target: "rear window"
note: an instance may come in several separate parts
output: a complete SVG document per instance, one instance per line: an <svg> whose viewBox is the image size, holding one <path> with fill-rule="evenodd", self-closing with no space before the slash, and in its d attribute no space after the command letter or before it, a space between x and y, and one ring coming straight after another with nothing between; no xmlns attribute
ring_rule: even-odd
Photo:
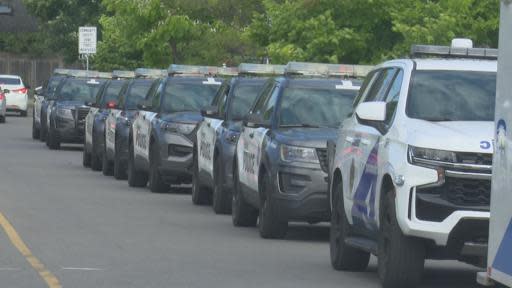
<svg viewBox="0 0 512 288"><path fill-rule="evenodd" d="M0 85L21 85L21 80L18 78L6 78L0 77Z"/></svg>

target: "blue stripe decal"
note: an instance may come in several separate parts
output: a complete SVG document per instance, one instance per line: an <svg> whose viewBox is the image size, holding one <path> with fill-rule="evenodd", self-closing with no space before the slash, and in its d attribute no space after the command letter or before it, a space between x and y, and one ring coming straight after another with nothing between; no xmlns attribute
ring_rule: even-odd
<svg viewBox="0 0 512 288"><path fill-rule="evenodd" d="M362 221L366 227L373 231L377 231L377 227L375 219L375 199L378 170L378 140L368 158L364 167L364 170L355 193L354 196L354 200L351 214L353 219L354 223L359 223ZM366 202L369 196L369 201L369 208Z"/></svg>
<svg viewBox="0 0 512 288"><path fill-rule="evenodd" d="M508 275L512 275L512 220L509 224L502 241L498 250L492 267Z"/></svg>

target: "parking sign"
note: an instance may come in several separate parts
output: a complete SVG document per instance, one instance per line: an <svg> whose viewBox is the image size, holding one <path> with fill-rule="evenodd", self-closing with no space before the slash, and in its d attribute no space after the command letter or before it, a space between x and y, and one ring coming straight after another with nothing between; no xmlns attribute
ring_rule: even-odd
<svg viewBox="0 0 512 288"><path fill-rule="evenodd" d="M96 54L97 34L97 28L95 27L79 27L79 54Z"/></svg>

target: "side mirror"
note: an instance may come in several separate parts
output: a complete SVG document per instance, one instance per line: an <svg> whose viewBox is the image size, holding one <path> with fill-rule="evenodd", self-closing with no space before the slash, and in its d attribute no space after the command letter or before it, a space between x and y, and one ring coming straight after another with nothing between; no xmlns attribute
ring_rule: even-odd
<svg viewBox="0 0 512 288"><path fill-rule="evenodd" d="M145 104L138 104L137 107L139 110L143 110L146 111L151 110L151 106L149 106Z"/></svg>
<svg viewBox="0 0 512 288"><path fill-rule="evenodd" d="M202 109L201 110L201 115L204 117L214 118L218 116L218 112L219 112L217 107L215 106L208 106Z"/></svg>
<svg viewBox="0 0 512 288"><path fill-rule="evenodd" d="M265 127L269 126L267 121L265 121L261 115L257 114L249 114L244 120L243 122L244 126L251 128L256 128Z"/></svg>
<svg viewBox="0 0 512 288"><path fill-rule="evenodd" d="M117 108L117 103L114 101L109 101L108 103L107 101L106 107L109 109L113 109Z"/></svg>
<svg viewBox="0 0 512 288"><path fill-rule="evenodd" d="M358 118L364 121L370 121L381 122L386 120L386 102L365 102L358 105L355 112Z"/></svg>

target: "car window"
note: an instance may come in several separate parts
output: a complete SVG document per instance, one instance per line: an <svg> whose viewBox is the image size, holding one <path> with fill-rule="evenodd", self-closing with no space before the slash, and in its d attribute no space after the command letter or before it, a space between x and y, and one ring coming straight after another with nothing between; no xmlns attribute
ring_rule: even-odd
<svg viewBox="0 0 512 288"><path fill-rule="evenodd" d="M107 103L112 102L118 102L120 93L124 85L124 81L114 80L113 79L108 86L104 88L104 90L100 105L101 105L102 108L106 108Z"/></svg>
<svg viewBox="0 0 512 288"><path fill-rule="evenodd" d="M46 91L45 96L48 97L53 97L57 88L63 79L64 78L57 77L59 78L52 78L49 82Z"/></svg>
<svg viewBox="0 0 512 288"><path fill-rule="evenodd" d="M279 86L275 85L274 86L270 93L269 93L260 109L254 111L254 113L262 116L263 120L268 121L270 121L272 117L276 107L277 101L279 94Z"/></svg>
<svg viewBox="0 0 512 288"><path fill-rule="evenodd" d="M0 85L21 85L21 80L18 78L8 78L0 77Z"/></svg>
<svg viewBox="0 0 512 288"><path fill-rule="evenodd" d="M386 105L386 117L385 124L390 125L394 119L395 116L400 94L403 81L404 73L401 68L396 74L392 84L387 94L385 99Z"/></svg>
<svg viewBox="0 0 512 288"><path fill-rule="evenodd" d="M151 106L153 109L153 111L160 111L161 95L162 95L163 87L164 86L162 82L159 82L156 89L155 93L152 98L151 105Z"/></svg>
<svg viewBox="0 0 512 288"><path fill-rule="evenodd" d="M162 111L168 113L172 113L190 111L197 112L201 110L202 108L211 104L213 99L220 87L220 85L212 85L197 81L198 82L180 83L171 82L167 84L164 91L164 98L162 102Z"/></svg>
<svg viewBox="0 0 512 288"><path fill-rule="evenodd" d="M153 83L153 80L147 79L136 79L130 87L127 92L124 99L125 103L124 104L125 109L130 110L137 109L138 104L143 104L146 99L148 93Z"/></svg>
<svg viewBox="0 0 512 288"><path fill-rule="evenodd" d="M357 90L328 89L324 88L286 88L283 92L279 114L280 118L280 127L291 126L303 126L307 125L325 127L338 127L345 118L348 117L352 109L352 104L357 94Z"/></svg>
<svg viewBox="0 0 512 288"><path fill-rule="evenodd" d="M364 99L364 102L369 102L381 100L383 99L388 89L390 84L394 77L396 72L396 68L388 68L382 70L378 77L372 85L368 93Z"/></svg>
<svg viewBox="0 0 512 288"><path fill-rule="evenodd" d="M152 105L154 100L155 100L157 92L160 82L160 80L155 80L152 84L146 96L146 98L144 102L146 106L154 107Z"/></svg>
<svg viewBox="0 0 512 288"><path fill-rule="evenodd" d="M408 98L406 112L409 117L429 121L493 121L494 119L496 88L496 72L460 71L428 71L418 70L413 75L411 87Z"/></svg>
<svg viewBox="0 0 512 288"><path fill-rule="evenodd" d="M373 83L380 73L380 70L375 70L371 72L370 72L365 79L359 91L357 96L354 101L353 105L354 109L358 105L362 98L363 100L369 92L370 88L371 88Z"/></svg>
<svg viewBox="0 0 512 288"><path fill-rule="evenodd" d="M233 88L232 97L229 110L228 115L229 120L242 120L248 113L252 105L262 90L264 85L264 81L258 85L254 84L247 85L241 84L237 85Z"/></svg>

